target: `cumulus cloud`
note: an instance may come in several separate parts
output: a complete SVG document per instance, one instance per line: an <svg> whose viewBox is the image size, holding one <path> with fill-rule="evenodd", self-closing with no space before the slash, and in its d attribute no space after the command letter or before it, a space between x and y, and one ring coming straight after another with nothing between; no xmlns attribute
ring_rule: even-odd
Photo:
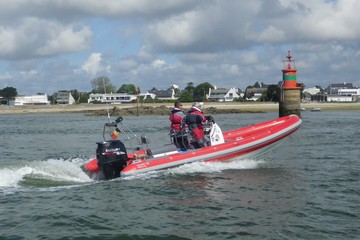
<svg viewBox="0 0 360 240"><path fill-rule="evenodd" d="M88 26L83 26L79 31L74 31L74 29L71 25L60 29L55 29L57 30L49 32L49 38L44 45L38 48L36 52L38 54L41 56L46 56L53 55L58 53L62 54L63 53L81 51L85 50L89 48L90 40L92 33Z"/></svg>
<svg viewBox="0 0 360 240"><path fill-rule="evenodd" d="M353 0L342 0L326 3L318 1L266 0L242 2L242 1L212 2L201 9L197 8L153 23L149 27L148 32L150 44L160 51L171 52L187 51L210 52L225 50L235 50L242 49L262 43L285 43L291 41L307 41L352 40L360 38L360 28L353 28L360 20L360 15L356 14L356 9L360 9L360 2Z"/></svg>
<svg viewBox="0 0 360 240"><path fill-rule="evenodd" d="M157 59L152 62L152 66L157 69L161 68L166 65L166 62L165 61L160 59Z"/></svg>
<svg viewBox="0 0 360 240"><path fill-rule="evenodd" d="M77 29L74 25L69 25L65 26L55 22L50 22L35 18L25 18L18 25L10 26L4 26L0 27L0 43L0 58L5 59L26 59L39 57L50 56L72 52L76 52L85 50L89 47L92 34L91 30L87 26L83 26Z"/></svg>
<svg viewBox="0 0 360 240"><path fill-rule="evenodd" d="M108 72L109 70L109 66L105 66L103 63L103 61L101 53L92 53L86 61L82 66L81 69L87 74L93 77L102 72Z"/></svg>

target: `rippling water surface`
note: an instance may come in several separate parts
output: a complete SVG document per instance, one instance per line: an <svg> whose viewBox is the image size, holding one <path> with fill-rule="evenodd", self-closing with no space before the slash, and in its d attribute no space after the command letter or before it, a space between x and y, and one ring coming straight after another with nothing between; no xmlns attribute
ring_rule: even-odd
<svg viewBox="0 0 360 240"><path fill-rule="evenodd" d="M320 112L302 112L303 118L302 128L284 141L269 154L259 159L236 160L225 163L193 163L176 168L108 181L93 181L81 170L81 166L95 155L96 142L102 139L102 130L106 117L92 117L76 114L0 115L0 239L288 239L360 239L360 145L359 130L360 116L359 111L324 111ZM151 146L160 146L168 141L168 116L149 116L145 117L125 117L124 123L138 135L145 133L151 140ZM224 130L268 120L277 117L277 112L259 114L215 115L215 119Z"/></svg>

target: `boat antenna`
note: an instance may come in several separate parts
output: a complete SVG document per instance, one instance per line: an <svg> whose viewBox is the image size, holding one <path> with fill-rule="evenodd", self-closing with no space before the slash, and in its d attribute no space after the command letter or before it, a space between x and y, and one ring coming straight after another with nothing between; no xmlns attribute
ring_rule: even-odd
<svg viewBox="0 0 360 240"><path fill-rule="evenodd" d="M111 122L108 103L106 100L106 86L105 82L104 77L102 79L104 91L105 99L107 113L108 121Z"/></svg>

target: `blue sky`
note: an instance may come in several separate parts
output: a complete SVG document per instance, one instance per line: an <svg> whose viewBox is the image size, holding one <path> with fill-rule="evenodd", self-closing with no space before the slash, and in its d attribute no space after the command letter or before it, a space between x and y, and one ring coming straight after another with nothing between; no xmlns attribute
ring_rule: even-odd
<svg viewBox="0 0 360 240"><path fill-rule="evenodd" d="M19 94L46 93L50 95L59 90L68 90L91 91L91 79L101 76L108 76L117 89L123 84L133 83L144 92L154 87L164 89L176 84L183 90L190 81L196 85L206 81L218 87L239 87L243 89L256 82L275 83L282 80L282 62L289 49L297 62L298 74L297 79L308 87L319 85L326 88L330 83L350 82L360 87L359 69L360 57L360 14L360 1L352 0L251 0L195 0L106 0L102 1L92 0L16 0L10 1L0 0L0 89L7 87L16 87Z"/></svg>

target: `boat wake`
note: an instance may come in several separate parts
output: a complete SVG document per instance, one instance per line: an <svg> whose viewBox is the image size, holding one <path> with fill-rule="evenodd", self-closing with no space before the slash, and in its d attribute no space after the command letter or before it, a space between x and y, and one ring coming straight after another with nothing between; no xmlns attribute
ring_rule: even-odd
<svg viewBox="0 0 360 240"><path fill-rule="evenodd" d="M263 161L258 161L249 159L247 160L234 160L227 162L195 162L190 164L179 166L178 168L170 169L169 170L169 174L179 174L200 173L208 173L221 172L225 170L236 169L252 169L257 168L260 163L263 163Z"/></svg>
<svg viewBox="0 0 360 240"><path fill-rule="evenodd" d="M18 191L22 191L28 189L60 189L66 187L77 186L92 182L96 182L86 174L81 167L88 159L77 157L78 158L64 159L49 159L45 161L36 161L13 165L3 166L0 170L0 192L6 193L10 193ZM169 169L145 173L121 178L122 180L141 179L155 178L160 176L183 175L197 173L208 173L219 172L231 169L252 169L256 168L265 161L259 160L236 160L226 162L196 162Z"/></svg>
<svg viewBox="0 0 360 240"><path fill-rule="evenodd" d="M71 159L49 159L45 161L35 161L10 165L6 165L0 168L0 189L16 189L20 190L24 188L42 188L57 187L75 185L92 181L84 172L80 167L89 159L77 158L73 158Z"/></svg>
<svg viewBox="0 0 360 240"><path fill-rule="evenodd" d="M255 169L265 162L264 160L242 159L235 159L231 161L221 162L195 162L168 169L155 171L134 175L124 177L123 180L127 180L147 178L154 178L162 176L179 175L183 175L201 173L218 173L226 170L237 169Z"/></svg>

